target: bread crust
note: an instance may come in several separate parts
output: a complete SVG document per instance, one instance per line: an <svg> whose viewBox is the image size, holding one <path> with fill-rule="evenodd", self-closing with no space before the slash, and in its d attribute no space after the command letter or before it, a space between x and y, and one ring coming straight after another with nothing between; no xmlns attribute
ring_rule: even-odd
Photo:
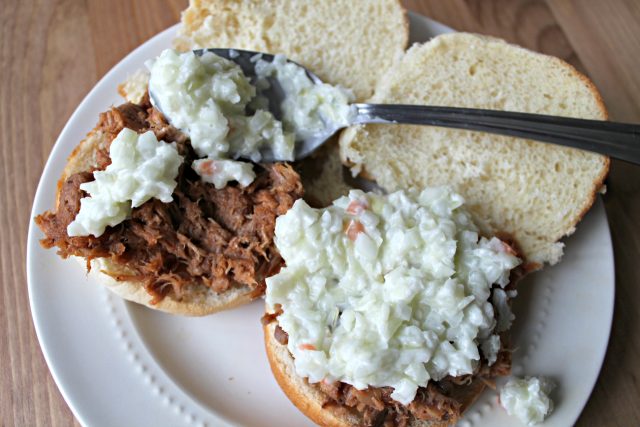
<svg viewBox="0 0 640 427"><path fill-rule="evenodd" d="M610 170L611 159L607 156L601 155L604 164L598 176L593 182L591 191L581 209L577 214L572 224L567 229L565 234L556 238L556 243L561 239L574 233L577 225L591 208L595 202L598 193L602 188ZM557 57L545 55L548 59L555 61L559 66L568 70L571 75L582 82L587 88L593 97L596 104L601 114L601 120L609 120L609 114L601 94L593 82L584 74L579 71L571 64ZM500 39L488 36L480 35L481 37L500 40ZM539 55L544 55L538 52L530 51ZM513 45L519 48L521 46Z"/></svg>
<svg viewBox="0 0 640 427"><path fill-rule="evenodd" d="M409 36L410 32L409 23L408 12L406 8L404 6L401 0L396 0L396 2L403 15L403 23L404 46L404 50L406 50L409 46Z"/></svg>
<svg viewBox="0 0 640 427"><path fill-rule="evenodd" d="M193 285L193 289L185 294L184 299L178 300L169 294L156 304L151 304L151 296L139 282L121 281L116 280L113 275L122 270L106 258L97 258L90 261L91 268L88 272L88 277L104 286L112 292L124 299L158 310L172 314L191 316L202 316L229 309L248 303L256 298L254 291L246 286L230 289L221 294L217 294L204 285ZM86 261L80 257L75 258L86 267Z"/></svg>
<svg viewBox="0 0 640 427"><path fill-rule="evenodd" d="M361 419L355 415L351 420L345 416L341 416L331 410L322 408L323 401L320 392L311 387L306 380L296 375L293 366L293 360L286 347L277 342L274 337L274 332L277 321L263 326L266 353L273 374L278 384L292 403L304 414L318 425L328 427L341 427L356 426Z"/></svg>
<svg viewBox="0 0 640 427"><path fill-rule="evenodd" d="M593 190L589 198L583 207L581 212L577 214L572 230L565 235L570 235L575 231L575 227L584 217L593 205L595 203L598 192L600 192L609 173L611 161L608 156L602 156L604 163L601 173L596 179L593 184ZM560 65L568 69L570 73L585 84L591 93L602 115L602 120L609 120L609 114L601 94L593 82L584 74L577 70L574 66L559 58L553 57Z"/></svg>
<svg viewBox="0 0 640 427"><path fill-rule="evenodd" d="M362 425L362 418L355 412L345 407L339 410L332 407L324 407L324 395L304 379L298 376L295 372L293 360L286 346L279 343L274 337L274 330L278 322L274 321L263 327L266 353L273 374L278 384L292 403L304 414L318 425L329 427L353 427ZM486 387L484 382L477 380L466 387L464 392L455 397L462 405L460 411L464 412L474 403ZM451 423L443 422L424 421L412 419L409 425L413 427L446 427L458 421L453 419Z"/></svg>

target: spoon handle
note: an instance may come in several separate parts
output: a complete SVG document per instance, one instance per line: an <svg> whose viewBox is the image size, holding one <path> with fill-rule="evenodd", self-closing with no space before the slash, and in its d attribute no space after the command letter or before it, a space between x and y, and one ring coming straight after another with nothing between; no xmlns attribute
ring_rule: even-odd
<svg viewBox="0 0 640 427"><path fill-rule="evenodd" d="M395 123L436 126L486 132L552 143L595 152L640 165L640 125L534 114L465 108L432 106L384 104L355 104L357 116L353 124L368 123Z"/></svg>

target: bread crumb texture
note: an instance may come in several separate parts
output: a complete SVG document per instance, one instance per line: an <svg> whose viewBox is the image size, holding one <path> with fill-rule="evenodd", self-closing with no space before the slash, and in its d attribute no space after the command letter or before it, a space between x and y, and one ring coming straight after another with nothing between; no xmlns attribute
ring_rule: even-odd
<svg viewBox="0 0 640 427"><path fill-rule="evenodd" d="M327 83L336 84L352 89L360 102L371 97L377 80L402 54L408 42L408 24L405 11L397 0L314 2L290 0L192 0L189 6L183 13L178 37L174 44L177 49L184 50L195 48L222 48L226 47L272 53L280 53L310 69ZM368 19L371 15L377 19Z"/></svg>
<svg viewBox="0 0 640 427"><path fill-rule="evenodd" d="M139 104L141 102L146 94L149 81L149 72L145 69L140 69L132 74L128 75L124 83L123 83L118 86L118 93L128 102Z"/></svg>
<svg viewBox="0 0 640 427"><path fill-rule="evenodd" d="M608 171L609 159L600 155L538 142L475 132L423 126L395 125L366 125L350 128L340 138L341 158L375 180L387 190L448 184L465 197L467 205L484 232L506 232L514 236L529 261L554 264L561 258L563 247L560 238L573 232L576 224L590 207ZM594 119L606 119L607 114L599 94L591 82L568 64L557 58L535 53L494 38L469 34L458 33L439 36L424 44L412 46L395 66L379 80L372 102L468 107L525 112Z"/></svg>

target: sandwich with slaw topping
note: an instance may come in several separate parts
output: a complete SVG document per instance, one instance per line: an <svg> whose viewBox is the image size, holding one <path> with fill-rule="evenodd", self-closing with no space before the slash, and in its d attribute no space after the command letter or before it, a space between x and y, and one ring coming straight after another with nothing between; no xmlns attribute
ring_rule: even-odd
<svg viewBox="0 0 640 427"><path fill-rule="evenodd" d="M263 317L267 354L276 379L291 401L317 424L336 426L395 426L453 424L493 378L510 374L511 360L508 333L513 318L509 301L516 295L515 284L526 268L513 245L494 237L482 238L463 204L463 198L444 186L380 195L353 190L326 209L312 209L302 199L276 221L275 243L286 264L279 273L267 279L267 314Z"/></svg>
<svg viewBox="0 0 640 427"><path fill-rule="evenodd" d="M281 53L311 69L327 82L352 88L357 101L417 103L503 109L604 119L607 113L593 85L567 64L491 39L467 34L447 35L404 52L409 35L405 11L396 0L369 3L319 2L311 8L289 0L267 3L251 1L193 0L185 13L176 48L149 64L152 84L164 91L163 114L148 96L149 72L135 74L119 89L128 102L102 113L96 126L71 154L58 185L56 208L35 218L45 235L42 244L83 262L91 276L122 297L174 314L202 315L244 304L266 293L267 312L263 318L267 355L276 379L291 401L317 424L337 426L442 426L454 424L486 386L494 386L494 378L511 373L510 302L516 295L516 282L525 273L561 259L563 235L571 234L603 185L609 164L607 157L510 138L436 128L369 125L350 128L341 135L340 148L343 163L391 191L388 195L349 190L333 140L320 155L293 167L287 163L261 164L258 154L249 163L227 155L230 147L244 144L249 158L264 144L278 144L284 153L291 151L291 138L271 116L246 112L254 93L230 63L208 56L197 58L188 52L194 48L223 47ZM210 77L215 67L221 79L209 87L228 90L193 91L194 83ZM361 17L367 15L367 32L362 31ZM209 124L193 126L203 116Z"/></svg>

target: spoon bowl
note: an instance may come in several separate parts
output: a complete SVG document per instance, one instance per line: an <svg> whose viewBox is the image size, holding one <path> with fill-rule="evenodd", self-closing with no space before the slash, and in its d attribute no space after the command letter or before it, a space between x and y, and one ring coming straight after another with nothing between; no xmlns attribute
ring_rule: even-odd
<svg viewBox="0 0 640 427"><path fill-rule="evenodd" d="M256 88L256 96L262 96L268 100L268 109L278 121L283 119L282 104L286 97L285 93L279 80L274 76L264 77L269 84L267 88L256 84L258 78L255 67L259 59L269 62L273 62L275 55L247 50L211 48L194 50L195 54L199 56L206 52L210 52L233 62L239 66L245 75ZM294 152L294 160L300 160L310 155L341 128L330 122L323 122L326 126L320 131L314 133L311 137L301 138L296 137ZM263 146L260 150L263 162L274 162L283 160L277 158L269 146ZM322 80L312 72L293 61L287 59L287 63L292 63L304 70L308 78L315 84L323 84ZM234 153L230 153L232 157Z"/></svg>

